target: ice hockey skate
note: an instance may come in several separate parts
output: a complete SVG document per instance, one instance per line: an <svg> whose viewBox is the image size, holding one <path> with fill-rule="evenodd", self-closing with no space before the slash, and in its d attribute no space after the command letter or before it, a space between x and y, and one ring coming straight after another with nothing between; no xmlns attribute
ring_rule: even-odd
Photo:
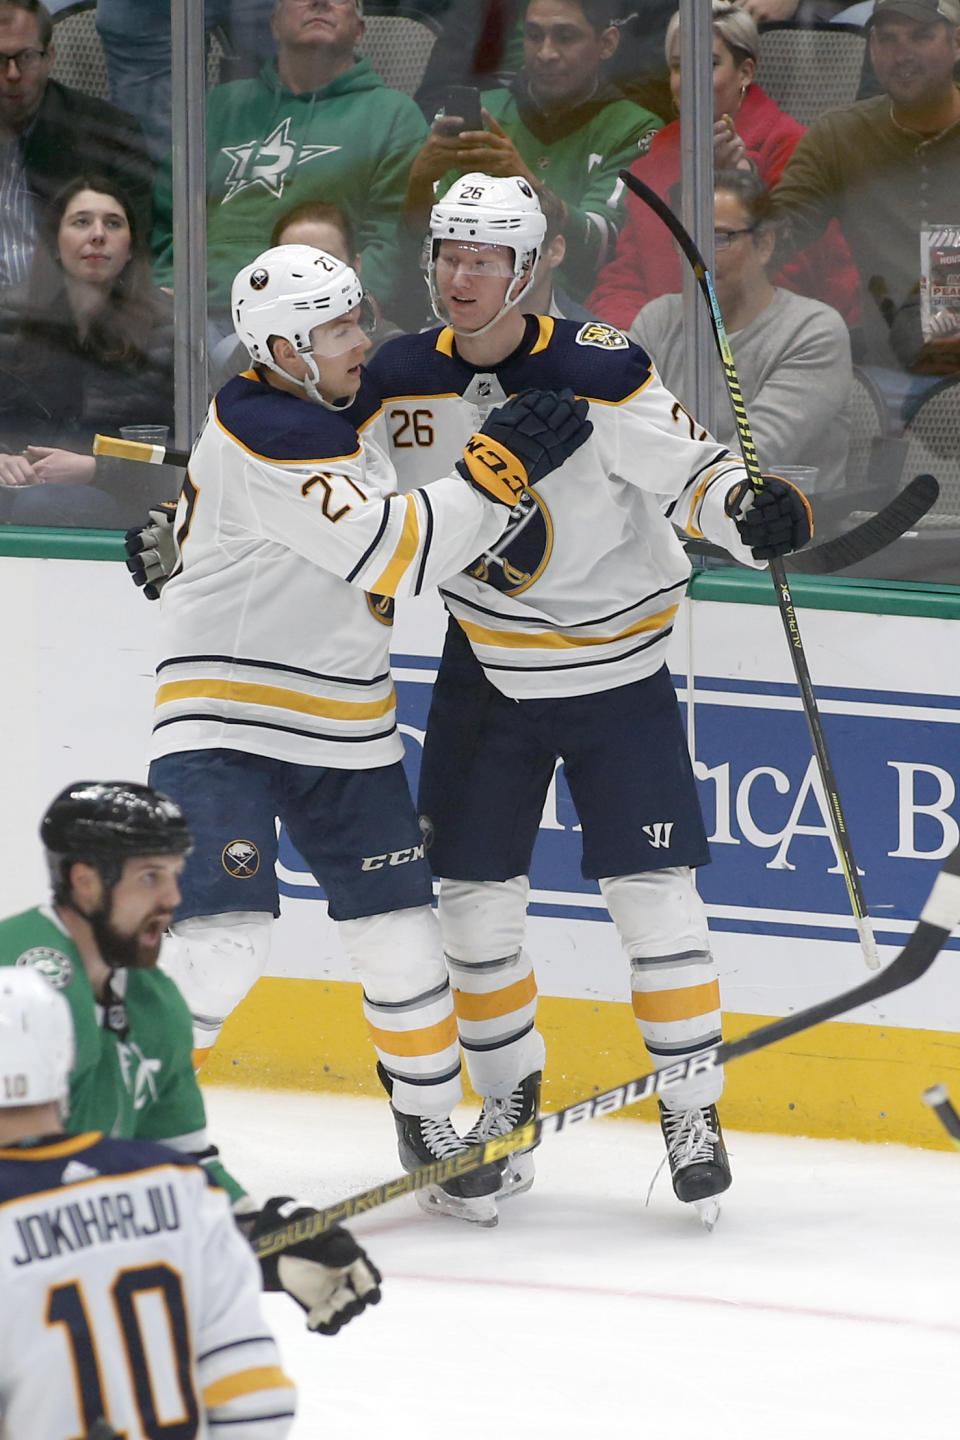
<svg viewBox="0 0 960 1440"><path fill-rule="evenodd" d="M527 1076L504 1098L484 1097L479 1118L463 1138L466 1145L478 1144L503 1135L536 1119L539 1112L541 1072L537 1071ZM532 1151L535 1146L528 1149L512 1153L504 1159L500 1187L496 1193L496 1200L506 1199L531 1189L535 1175L535 1167Z"/></svg>
<svg viewBox="0 0 960 1440"><path fill-rule="evenodd" d="M446 1215L485 1227L496 1226L498 1219L495 1197L501 1185L501 1164L490 1164L472 1173L418 1189L416 1193L417 1202L426 1213ZM456 1131L449 1116L427 1117L404 1114L390 1105L398 1134L398 1151L401 1165L409 1173L436 1162L449 1159L467 1150L468 1144ZM392 1094L392 1082L384 1068L378 1063L378 1075L388 1094Z"/></svg>
<svg viewBox="0 0 960 1440"><path fill-rule="evenodd" d="M708 1230L713 1228L720 1213L719 1195L729 1188L732 1177L717 1110L714 1105L677 1111L670 1110L660 1101L660 1122L666 1145L674 1192L680 1201L694 1205L701 1221Z"/></svg>

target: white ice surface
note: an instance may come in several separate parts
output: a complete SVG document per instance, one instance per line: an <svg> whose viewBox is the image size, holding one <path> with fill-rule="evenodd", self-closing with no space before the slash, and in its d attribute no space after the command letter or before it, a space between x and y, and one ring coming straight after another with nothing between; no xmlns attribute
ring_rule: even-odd
<svg viewBox="0 0 960 1440"><path fill-rule="evenodd" d="M266 1296L266 1310L300 1394L294 1440L608 1440L631 1437L719 1440L936 1440L958 1434L957 1373L960 1340L960 1156L898 1148L728 1133L735 1180L712 1235L675 1199L664 1171L646 1208L645 1193L663 1153L657 1126L608 1118L585 1124L540 1146L534 1190L503 1205L499 1227L487 1230L423 1214L408 1195L351 1223L384 1274L383 1301L332 1339L308 1334L299 1308L284 1296ZM373 1100L206 1087L210 1127L229 1167L260 1198L279 1193L326 1204L399 1173L387 1105Z"/></svg>

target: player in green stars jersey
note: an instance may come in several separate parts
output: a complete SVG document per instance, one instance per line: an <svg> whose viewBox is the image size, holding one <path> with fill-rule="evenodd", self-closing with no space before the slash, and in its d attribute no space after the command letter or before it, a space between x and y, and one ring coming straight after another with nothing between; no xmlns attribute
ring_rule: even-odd
<svg viewBox="0 0 960 1440"><path fill-rule="evenodd" d="M69 1133L99 1130L116 1137L136 1137L163 1142L201 1162L229 1194L242 1229L252 1238L308 1210L283 1197L272 1198L260 1209L222 1165L207 1136L204 1104L191 1061L192 1026L188 1010L174 982L156 967L163 937L180 897L178 881L193 843L180 807L161 793L136 783L80 781L69 786L52 802L40 826L52 878L52 901L0 922L0 965L34 966L68 999L73 1019L77 1055L70 1079ZM337 1226L315 1239L262 1262L265 1289L286 1289L307 1313L308 1328L331 1334L379 1297L379 1273L347 1231Z"/></svg>

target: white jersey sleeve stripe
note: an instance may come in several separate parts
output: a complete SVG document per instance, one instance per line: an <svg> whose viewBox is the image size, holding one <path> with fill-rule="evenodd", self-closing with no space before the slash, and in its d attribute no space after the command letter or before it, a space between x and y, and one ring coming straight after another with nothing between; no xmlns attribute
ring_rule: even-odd
<svg viewBox="0 0 960 1440"><path fill-rule="evenodd" d="M371 587L376 594L394 595L400 582L419 550L421 537L420 526L415 497L411 494L403 499L405 514L401 534L390 560L381 574L373 583Z"/></svg>

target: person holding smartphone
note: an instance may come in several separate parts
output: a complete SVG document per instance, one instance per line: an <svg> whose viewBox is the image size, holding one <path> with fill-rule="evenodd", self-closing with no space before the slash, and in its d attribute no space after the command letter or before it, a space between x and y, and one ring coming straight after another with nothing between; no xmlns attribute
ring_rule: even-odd
<svg viewBox="0 0 960 1440"><path fill-rule="evenodd" d="M619 31L613 21L616 7L607 0L528 0L524 16L524 67L508 86L479 93L479 118L469 87L452 87L411 170L405 202L406 222L415 233L422 233L437 191L443 192L461 173L476 171L496 177L522 176L542 195L548 188L563 205L566 254L558 281L574 300L583 300L592 288L597 270L613 252L622 216L623 195L617 172L633 163L662 123L656 115L627 99L617 87L603 80L602 68L618 48Z"/></svg>

